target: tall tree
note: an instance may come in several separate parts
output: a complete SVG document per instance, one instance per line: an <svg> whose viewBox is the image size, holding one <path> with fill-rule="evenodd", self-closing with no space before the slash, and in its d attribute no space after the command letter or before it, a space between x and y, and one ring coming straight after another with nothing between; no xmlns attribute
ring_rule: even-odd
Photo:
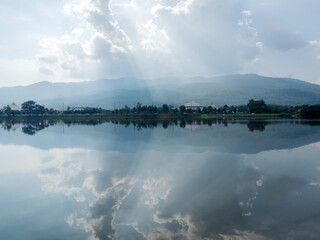
<svg viewBox="0 0 320 240"><path fill-rule="evenodd" d="M169 111L169 106L167 104L163 104L161 110L162 113L168 113Z"/></svg>
<svg viewBox="0 0 320 240"><path fill-rule="evenodd" d="M248 106L250 114L251 113L266 113L267 111L267 106L264 101L265 100L260 100L254 101L256 100L252 99L250 100L249 101Z"/></svg>
<svg viewBox="0 0 320 240"><path fill-rule="evenodd" d="M32 114L35 109L36 111L36 103L34 101L30 100L31 101L27 101L23 103L22 103L21 107L22 105L22 112L26 114Z"/></svg>

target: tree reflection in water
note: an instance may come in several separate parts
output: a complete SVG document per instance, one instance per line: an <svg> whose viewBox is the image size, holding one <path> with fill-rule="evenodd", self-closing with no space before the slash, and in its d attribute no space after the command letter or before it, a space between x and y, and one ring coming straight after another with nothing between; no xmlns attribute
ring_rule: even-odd
<svg viewBox="0 0 320 240"><path fill-rule="evenodd" d="M151 119L105 119L83 119L51 120L43 119L32 118L20 120L14 119L2 120L2 128L7 131L15 131L20 125L22 129L22 132L29 135L33 135L42 130L50 126L58 124L64 124L68 126L75 125L90 125L95 126L104 123L111 123L117 125L122 125L126 127L133 126L139 131L146 129L151 129L156 128L161 125L164 129L175 126L182 128L190 127L195 126L208 126L223 125L228 128L228 124L246 124L249 131L264 131L266 126L271 124L280 123L286 123L286 120L279 121L269 120L244 120L222 119L206 119L202 120L182 119L163 120ZM296 121L295 123L299 124L316 125L320 125L320 121Z"/></svg>

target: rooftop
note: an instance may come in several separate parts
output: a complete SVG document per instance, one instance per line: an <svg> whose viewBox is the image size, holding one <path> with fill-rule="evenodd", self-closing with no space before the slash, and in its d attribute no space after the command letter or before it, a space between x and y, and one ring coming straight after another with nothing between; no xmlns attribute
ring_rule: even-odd
<svg viewBox="0 0 320 240"><path fill-rule="evenodd" d="M185 104L183 105L186 107L204 107L204 106L196 102L193 101Z"/></svg>

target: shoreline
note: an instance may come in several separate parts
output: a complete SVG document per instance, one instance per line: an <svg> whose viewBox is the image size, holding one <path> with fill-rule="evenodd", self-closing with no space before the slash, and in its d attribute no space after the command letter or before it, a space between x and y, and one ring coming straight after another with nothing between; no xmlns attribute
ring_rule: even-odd
<svg viewBox="0 0 320 240"><path fill-rule="evenodd" d="M198 120L221 119L293 119L291 118L298 119L300 118L286 114L57 114L53 115L21 115L9 116L1 115L0 118L1 121L6 120L37 120L35 119L44 120L132 120L164 120L187 119Z"/></svg>

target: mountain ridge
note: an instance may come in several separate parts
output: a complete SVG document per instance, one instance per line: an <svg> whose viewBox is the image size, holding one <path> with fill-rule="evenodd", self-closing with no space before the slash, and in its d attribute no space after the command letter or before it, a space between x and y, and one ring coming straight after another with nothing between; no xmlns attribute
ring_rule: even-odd
<svg viewBox="0 0 320 240"><path fill-rule="evenodd" d="M0 105L4 106L13 101L19 104L25 101L32 99L40 104L44 104L49 107L74 106L88 106L108 108L121 107L125 105L132 106L139 102L146 104L154 104L159 105L164 103L173 104L177 106L193 100L203 104L230 105L235 105L246 104L249 99L264 99L267 104L297 105L310 104L316 104L320 103L320 85L306 82L298 79L286 78L265 77L255 74L232 74L208 78L199 76L190 78L163 78L160 80L145 80L134 78L102 79L94 81L74 82L61 82L55 83L44 81L25 86L5 87L0 87Z"/></svg>

